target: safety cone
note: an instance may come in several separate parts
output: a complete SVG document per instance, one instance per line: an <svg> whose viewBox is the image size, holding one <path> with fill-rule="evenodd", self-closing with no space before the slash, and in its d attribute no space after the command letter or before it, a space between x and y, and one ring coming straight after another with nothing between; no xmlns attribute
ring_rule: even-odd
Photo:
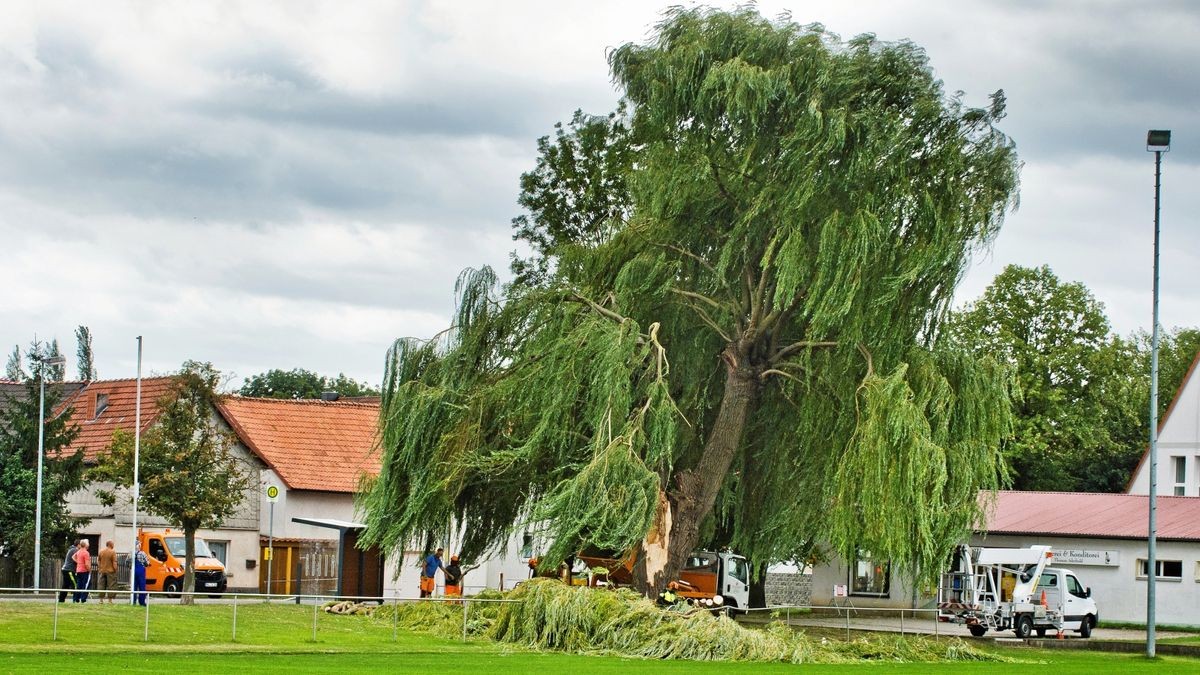
<svg viewBox="0 0 1200 675"><path fill-rule="evenodd" d="M1048 605L1047 598L1045 590L1043 590L1041 594L1041 604L1044 608L1048 608Z"/></svg>
<svg viewBox="0 0 1200 675"><path fill-rule="evenodd" d="M1061 629L1057 631L1057 639L1061 640L1065 639L1065 637L1064 633Z"/></svg>

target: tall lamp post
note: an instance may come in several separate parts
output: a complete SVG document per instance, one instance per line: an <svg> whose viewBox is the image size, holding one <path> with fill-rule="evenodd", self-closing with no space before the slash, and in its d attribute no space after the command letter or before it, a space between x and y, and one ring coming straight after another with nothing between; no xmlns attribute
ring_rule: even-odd
<svg viewBox="0 0 1200 675"><path fill-rule="evenodd" d="M41 361L39 371L40 390L39 411L39 426L36 488L35 529L34 592L40 592L41 558L42 523L43 460L44 452L45 418L45 387L46 371L48 367L61 366L65 364L65 358L61 356L54 356Z"/></svg>
<svg viewBox="0 0 1200 675"><path fill-rule="evenodd" d="M1160 256L1159 251L1161 167L1162 153L1169 152L1171 131L1167 130L1149 130L1147 137L1147 151L1155 153L1154 226L1153 259L1153 314L1151 356L1151 378L1149 411L1150 459L1147 572L1147 633L1146 656L1153 659L1156 652L1156 581L1157 573L1156 548L1157 436L1157 391L1158 387L1159 315Z"/></svg>

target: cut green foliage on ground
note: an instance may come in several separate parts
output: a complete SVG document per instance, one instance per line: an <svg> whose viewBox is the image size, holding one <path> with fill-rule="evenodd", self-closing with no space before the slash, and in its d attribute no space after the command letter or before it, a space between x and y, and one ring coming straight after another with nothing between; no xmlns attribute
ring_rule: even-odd
<svg viewBox="0 0 1200 675"><path fill-rule="evenodd" d="M918 662L1003 660L1001 656L974 648L960 639L932 640L921 638L880 635L847 641L813 638L776 623L764 629L747 628L726 617L680 606L664 609L630 590L599 590L567 586L551 579L536 579L524 583L505 597L521 602L474 604L467 615L467 633L534 649L646 658L714 661L808 663L848 663L865 661ZM396 623L407 629L448 637L461 634L463 627L462 606L425 603L383 607L374 615L378 621Z"/></svg>
<svg viewBox="0 0 1200 675"><path fill-rule="evenodd" d="M317 641L312 641L312 605L239 603L237 641L231 641L233 605L205 602L189 608L168 602L150 607L149 642L143 642L144 610L124 605L58 605L59 640L51 641L54 607L50 602L0 601L0 672L61 672L99 662L107 669L123 672L328 672L434 671L446 675L501 669L505 672L636 673L795 673L796 666L780 662L662 660L530 650L522 645L474 637L462 642L461 606L441 603L400 604L400 614L390 615L392 605L376 610L376 616L339 616L317 611ZM1012 648L981 640L970 646L981 652L1017 661L906 663L879 660L805 665L805 672L853 672L886 668L888 673L1011 674L1014 667L1040 666L1053 669L1057 674L1111 672L1197 672L1197 660L1170 656L1150 661L1138 655ZM472 635L482 636L502 610L472 602L467 625ZM944 639L935 643L944 647L950 643Z"/></svg>

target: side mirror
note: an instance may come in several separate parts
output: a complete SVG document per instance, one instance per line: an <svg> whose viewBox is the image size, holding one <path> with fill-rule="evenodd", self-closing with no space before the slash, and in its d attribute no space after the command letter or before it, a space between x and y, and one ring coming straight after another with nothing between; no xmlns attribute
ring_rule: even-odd
<svg viewBox="0 0 1200 675"><path fill-rule="evenodd" d="M1089 599L1092 595L1092 591L1090 587L1087 587L1085 591L1085 597Z"/></svg>

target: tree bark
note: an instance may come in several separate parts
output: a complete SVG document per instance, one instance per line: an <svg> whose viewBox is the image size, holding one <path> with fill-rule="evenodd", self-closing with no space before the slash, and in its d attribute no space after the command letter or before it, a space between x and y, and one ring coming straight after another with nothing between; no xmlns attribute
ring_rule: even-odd
<svg viewBox="0 0 1200 675"><path fill-rule="evenodd" d="M194 604L194 595L190 595L195 591L195 577L194 573L195 555L195 529L191 527L185 527L184 533L185 541L185 572L183 584L183 593L181 596L181 604L188 605Z"/></svg>
<svg viewBox="0 0 1200 675"><path fill-rule="evenodd" d="M667 497L666 511L667 541L652 541L650 536L643 542L635 572L639 590L648 595L656 595L671 579L677 579L687 557L699 543L700 527L704 519L711 511L741 443L747 420L757 404L760 388L759 371L740 356L734 345L730 345L721 355L727 366L727 375L721 405L697 465L676 475L675 485ZM653 546L666 546L665 565L654 566ZM655 526L650 533L652 537L659 528Z"/></svg>

